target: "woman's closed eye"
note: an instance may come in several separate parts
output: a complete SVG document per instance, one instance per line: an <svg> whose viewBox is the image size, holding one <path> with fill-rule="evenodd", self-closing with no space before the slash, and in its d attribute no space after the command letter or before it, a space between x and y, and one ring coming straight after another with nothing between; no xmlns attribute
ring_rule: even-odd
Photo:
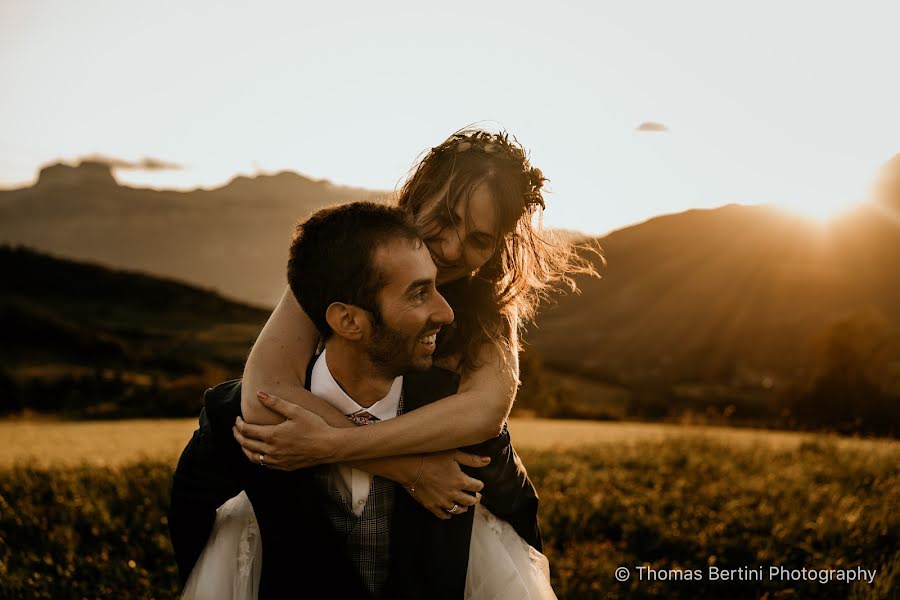
<svg viewBox="0 0 900 600"><path fill-rule="evenodd" d="M480 250L484 250L492 248L494 244L493 237L477 232L472 232L468 233L460 229L463 220L456 214L450 212L442 217L445 226L456 228L456 233L462 243L473 247Z"/></svg>
<svg viewBox="0 0 900 600"><path fill-rule="evenodd" d="M476 248L480 250L485 250L493 248L495 244L495 242L493 238L483 235L469 235L466 241L471 244Z"/></svg>

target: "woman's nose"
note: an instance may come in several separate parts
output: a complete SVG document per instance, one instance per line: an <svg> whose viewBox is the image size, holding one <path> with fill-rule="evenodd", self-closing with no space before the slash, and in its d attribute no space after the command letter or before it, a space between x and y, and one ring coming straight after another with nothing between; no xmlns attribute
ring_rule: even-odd
<svg viewBox="0 0 900 600"><path fill-rule="evenodd" d="M455 230L449 230L443 237L441 245L442 257L445 262L453 264L458 262L462 256L462 246L457 233Z"/></svg>

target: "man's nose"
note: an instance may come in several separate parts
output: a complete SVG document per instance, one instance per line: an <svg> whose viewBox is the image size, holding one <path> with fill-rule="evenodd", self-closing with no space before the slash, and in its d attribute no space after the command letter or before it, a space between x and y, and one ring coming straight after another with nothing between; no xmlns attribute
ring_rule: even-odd
<svg viewBox="0 0 900 600"><path fill-rule="evenodd" d="M454 313L444 297L438 292L434 297L437 304L431 317L431 320L438 324L445 325L452 323L455 317Z"/></svg>

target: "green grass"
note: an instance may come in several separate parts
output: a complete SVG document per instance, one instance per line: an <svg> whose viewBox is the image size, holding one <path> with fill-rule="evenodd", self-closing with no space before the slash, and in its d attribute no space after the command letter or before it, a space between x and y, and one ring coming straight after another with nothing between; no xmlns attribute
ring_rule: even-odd
<svg viewBox="0 0 900 600"><path fill-rule="evenodd" d="M829 437L812 438L794 447L759 444L734 444L688 437L623 444L605 444L578 451L552 451L527 448L521 453L541 494L541 520L555 588L560 598L687 598L710 597L827 598L895 598L900 584L900 447L888 441L879 446L839 444ZM165 519L172 464L149 461L121 467L92 466L0 469L0 598L85 598L104 597L171 598L179 593ZM791 568L835 568L859 566L879 570L874 584L761 582L748 585L703 582L614 581L615 567L645 565L667 569L706 569L709 563L724 568L775 564Z"/></svg>

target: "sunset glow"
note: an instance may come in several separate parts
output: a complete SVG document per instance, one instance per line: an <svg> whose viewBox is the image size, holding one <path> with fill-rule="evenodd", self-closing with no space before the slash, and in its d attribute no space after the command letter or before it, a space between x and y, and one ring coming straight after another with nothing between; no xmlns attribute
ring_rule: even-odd
<svg viewBox="0 0 900 600"><path fill-rule="evenodd" d="M356 7L276 3L254 7L210 2L139 4L96 1L76 4L16 1L0 5L0 78L6 91L0 98L0 187L29 185L41 164L95 153L135 161L149 157L182 166L173 170L118 170L121 183L181 189L222 184L235 175L288 169L345 185L393 190L419 154L461 126L476 122L509 129L531 150L533 161L552 179L547 224L598 233L664 213L733 203L770 203L823 219L862 199L879 166L900 150L900 79L889 75L900 71L896 7L888 2L847 5L766 2L749 5L643 3L639 5L518 3L515 8L462 1L444 9L408 2L391 9L361 2ZM479 23L503 23L503 27L481 27Z"/></svg>

